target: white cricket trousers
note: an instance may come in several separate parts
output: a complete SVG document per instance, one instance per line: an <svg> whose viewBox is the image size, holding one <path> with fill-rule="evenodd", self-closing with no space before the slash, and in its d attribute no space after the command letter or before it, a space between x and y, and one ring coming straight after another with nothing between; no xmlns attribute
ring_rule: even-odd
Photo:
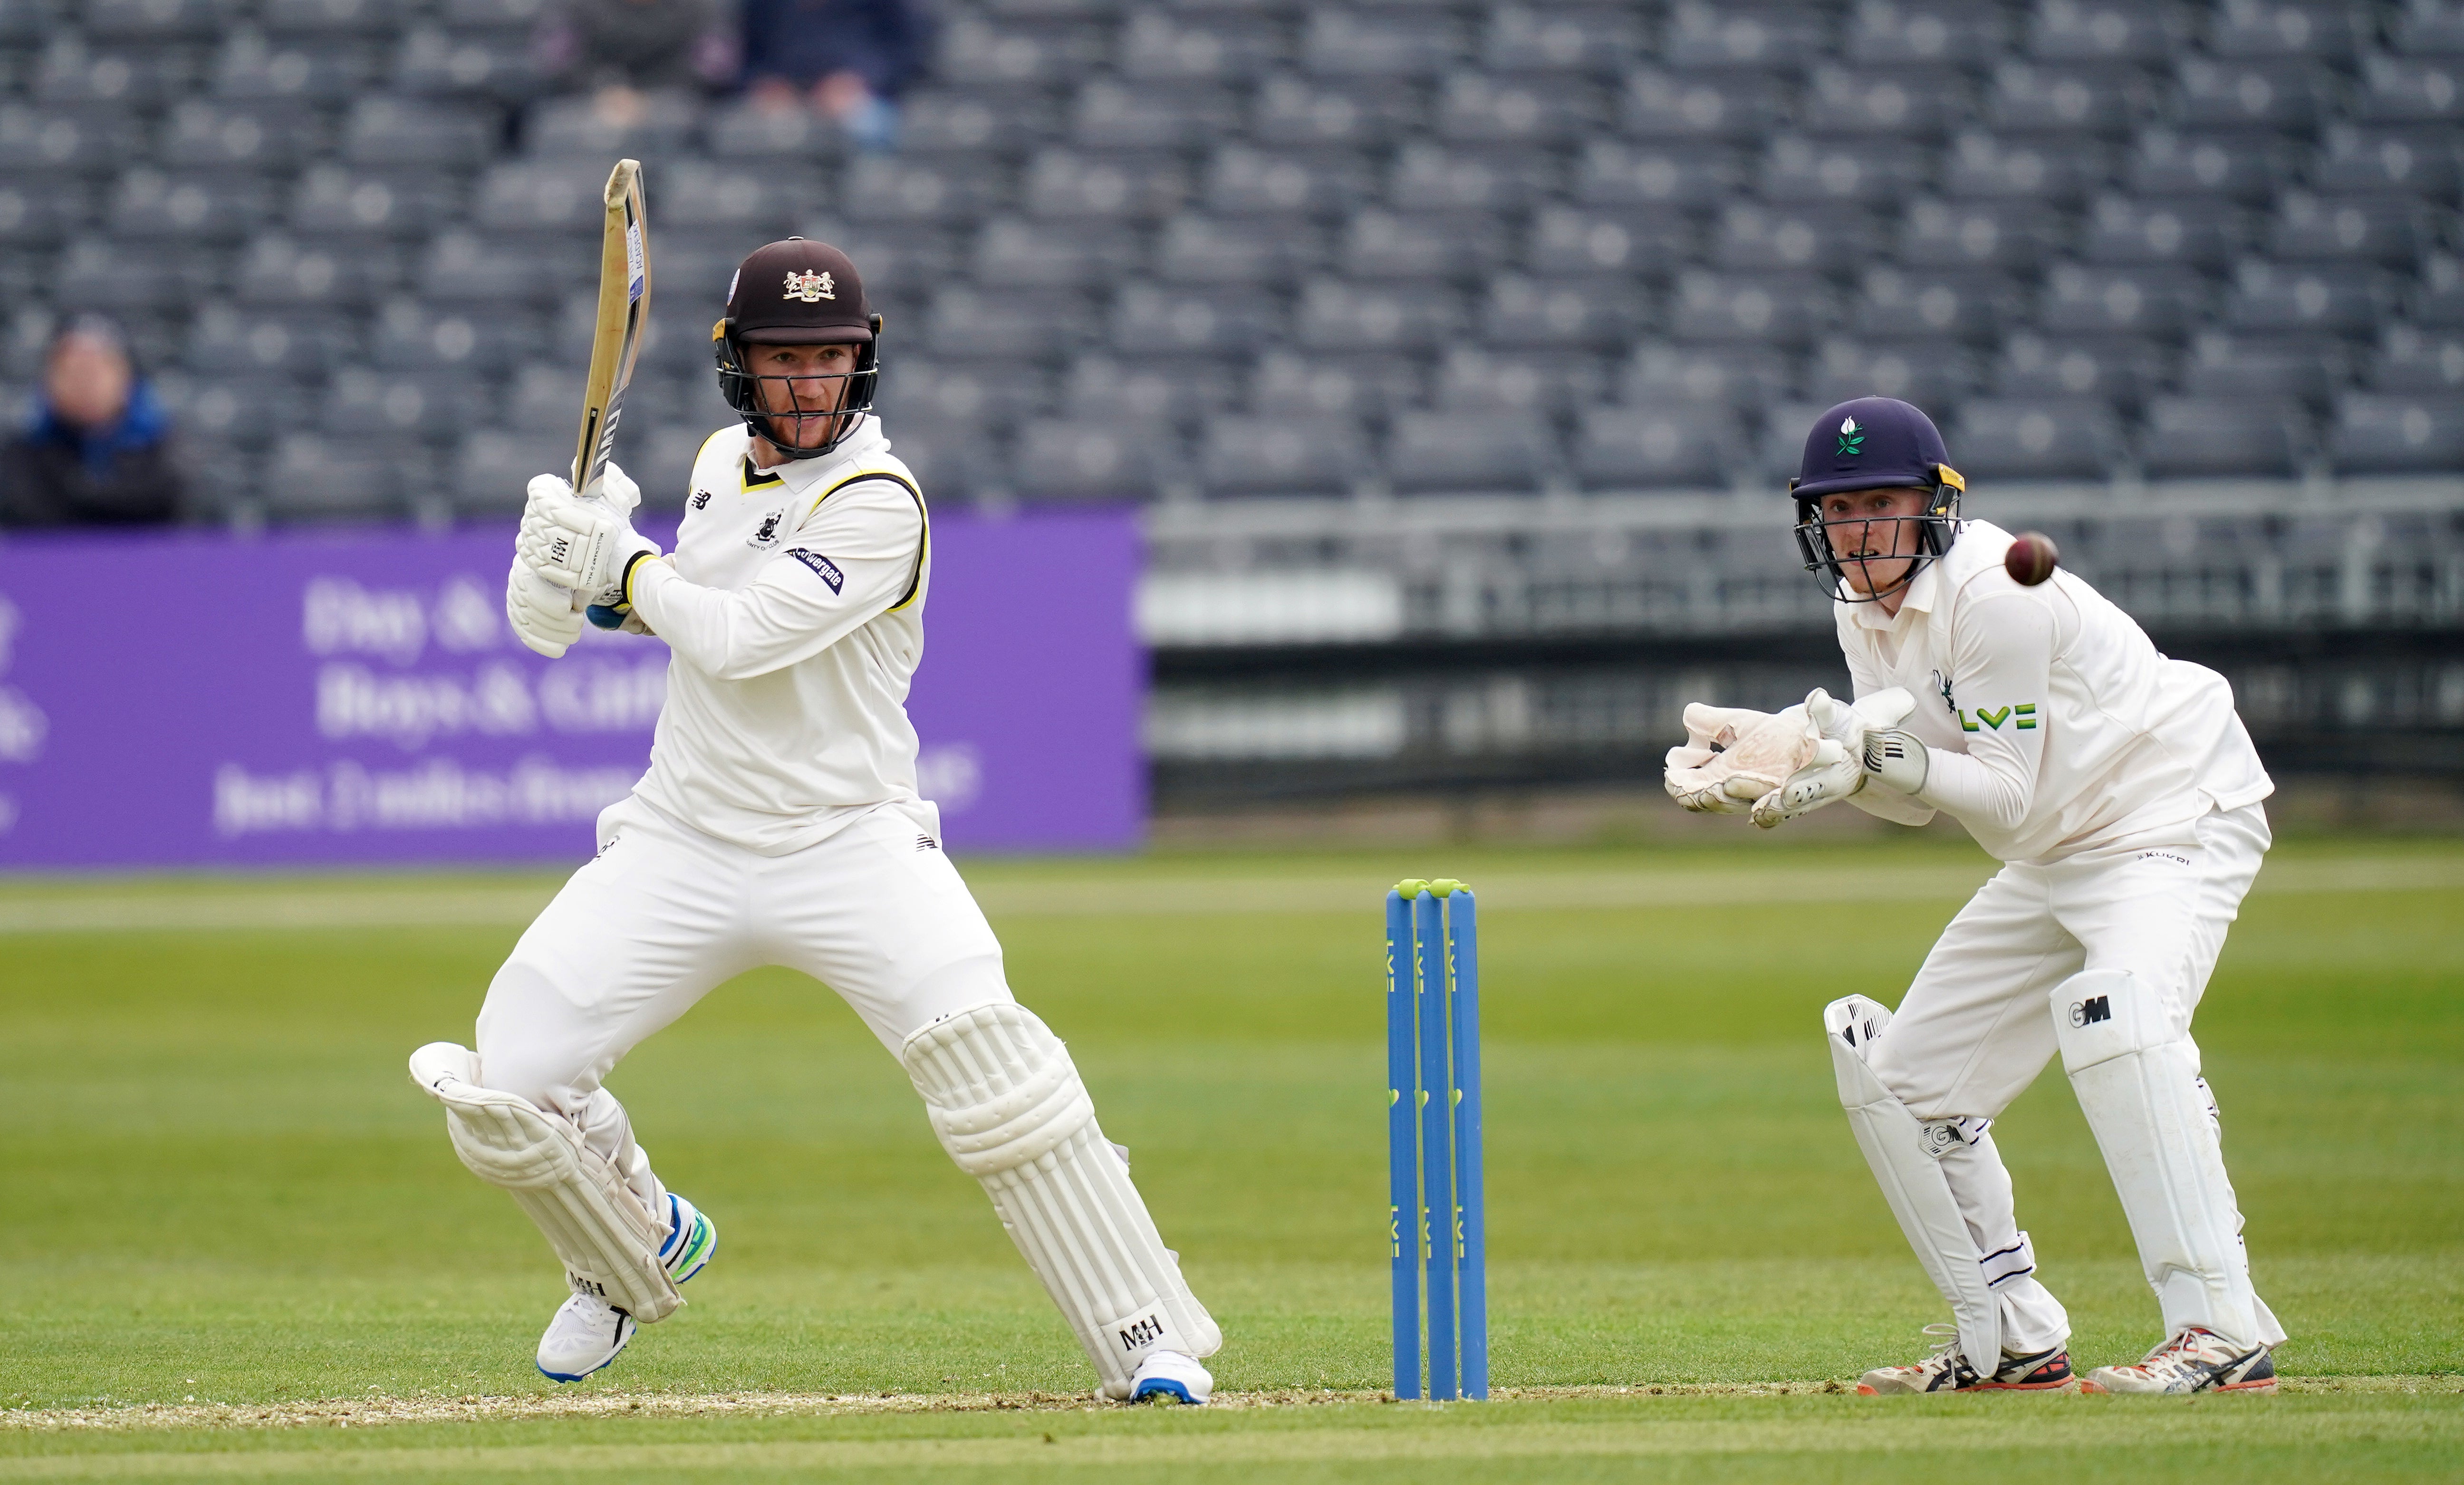
<svg viewBox="0 0 2464 1485"><path fill-rule="evenodd" d="M520 939L490 986L475 1031L482 1083L517 1095L575 1123L589 1147L611 1162L652 1213L665 1212L665 1193L604 1077L635 1045L677 1019L715 986L755 966L782 965L808 973L844 998L894 1056L912 1033L958 1010L1009 1000L999 942L940 846L934 811L878 808L814 847L767 857L686 826L632 797L601 814L597 857L578 871Z"/></svg>
<svg viewBox="0 0 2464 1485"><path fill-rule="evenodd" d="M2196 827L2197 845L2090 851L2049 865L2008 864L1958 913L1932 949L1867 1060L1875 1075L1920 1120L1998 1118L2057 1053L2054 989L2082 970L2124 970L2157 987L2184 1042L2226 937L2273 839L2260 805L2204 815ZM1989 1135L1946 1153L1941 1164L1982 1254L2002 1252L2017 1242L2012 1182ZM2062 1307L2032 1274L1998 1284L2006 1350L2023 1354L2064 1344L2070 1329ZM2191 1325L2232 1332L2175 1287L2167 1290L2151 1261L2147 1278L2164 1305L2167 1335ZM2235 1240L2234 1275L2270 1345L2284 1338L2273 1316L2250 1289L2246 1256ZM2145 1262L2157 1248L2151 1233L2135 1233Z"/></svg>

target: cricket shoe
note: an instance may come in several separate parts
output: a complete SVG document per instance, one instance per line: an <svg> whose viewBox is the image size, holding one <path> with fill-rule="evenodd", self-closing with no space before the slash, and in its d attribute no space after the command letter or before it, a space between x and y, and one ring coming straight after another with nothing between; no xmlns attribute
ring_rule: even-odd
<svg viewBox="0 0 2464 1485"><path fill-rule="evenodd" d="M1170 1405L1203 1406L1211 1400L1212 1375L1195 1359L1175 1351L1159 1350L1148 1353L1133 1377L1129 1401L1133 1404L1143 1402Z"/></svg>
<svg viewBox="0 0 2464 1485"><path fill-rule="evenodd" d="M576 1381L610 1364L625 1348L639 1326L632 1317L597 1295L575 1293L558 1309L540 1341L536 1362L542 1373L559 1382ZM715 1225L688 1201L671 1192L668 1196L671 1230L658 1253L674 1283L683 1284L702 1271L716 1251Z"/></svg>
<svg viewBox="0 0 2464 1485"><path fill-rule="evenodd" d="M575 1293L557 1310L540 1341L536 1358L539 1371L557 1382L575 1382L609 1364L624 1350L638 1327L632 1316L613 1306L600 1296Z"/></svg>
<svg viewBox="0 0 2464 1485"><path fill-rule="evenodd" d="M2212 1391L2275 1391L2278 1385L2270 1351L2265 1345L2240 1347L2200 1327L2191 1327L2156 1347L2140 1363L2094 1368L2083 1381L2082 1389L2089 1392L2157 1394L2186 1394Z"/></svg>
<svg viewBox="0 0 2464 1485"><path fill-rule="evenodd" d="M1881 1368L1865 1373L1855 1390L1863 1395L1913 1394L1991 1390L2070 1391L2079 1389L2065 1349L2058 1347L2025 1355L2003 1354L2000 1365L1989 1376L1980 1374L1961 1354L1957 1327L1949 1324L1928 1324L1924 1332L1938 1342L1928 1358L1912 1365Z"/></svg>

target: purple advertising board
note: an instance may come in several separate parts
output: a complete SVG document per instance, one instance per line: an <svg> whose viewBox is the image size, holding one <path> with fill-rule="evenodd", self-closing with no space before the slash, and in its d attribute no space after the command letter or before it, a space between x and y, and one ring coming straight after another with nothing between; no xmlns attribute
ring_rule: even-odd
<svg viewBox="0 0 2464 1485"><path fill-rule="evenodd" d="M660 641L590 630L564 658L550 663L515 641L501 612L511 531L466 529L444 535L376 531L241 538L203 533L18 539L0 545L0 869L559 861L586 855L597 811L627 792L644 770L671 655ZM1127 514L1105 512L987 518L935 514L924 657L909 705L922 741L918 775L955 850L1084 851L1131 848L1144 831L1144 770L1137 731L1145 670L1130 623L1139 542Z"/></svg>

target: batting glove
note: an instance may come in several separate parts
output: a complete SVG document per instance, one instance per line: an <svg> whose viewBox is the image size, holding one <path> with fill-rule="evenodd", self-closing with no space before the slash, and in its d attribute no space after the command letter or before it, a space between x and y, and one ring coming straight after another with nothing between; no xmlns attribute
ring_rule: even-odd
<svg viewBox="0 0 2464 1485"><path fill-rule="evenodd" d="M573 609L570 592L540 576L517 553L509 574L505 610L511 629L527 648L551 659L561 657L579 637L583 617Z"/></svg>
<svg viewBox="0 0 2464 1485"><path fill-rule="evenodd" d="M634 532L626 516L599 500L583 500L574 496L566 479L544 474L532 479L517 548L523 561L542 577L595 606L608 608L620 616L629 605L624 593L624 580L634 562L659 555L658 545ZM607 472L626 486L632 486L612 464Z"/></svg>

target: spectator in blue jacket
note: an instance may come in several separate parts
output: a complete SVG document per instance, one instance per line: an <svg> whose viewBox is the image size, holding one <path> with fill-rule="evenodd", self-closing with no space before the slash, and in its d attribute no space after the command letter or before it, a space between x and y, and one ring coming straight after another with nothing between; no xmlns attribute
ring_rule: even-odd
<svg viewBox="0 0 2464 1485"><path fill-rule="evenodd" d="M24 430L0 450L0 528L169 522L178 513L184 486L169 447L170 419L149 386L137 374L119 327L99 317L79 317L56 334L47 353L43 387Z"/></svg>
<svg viewBox="0 0 2464 1485"><path fill-rule="evenodd" d="M910 0L743 0L744 79L756 103L781 108L807 106L839 123L863 148L887 150L895 141L897 97L924 67L931 26L919 7Z"/></svg>

